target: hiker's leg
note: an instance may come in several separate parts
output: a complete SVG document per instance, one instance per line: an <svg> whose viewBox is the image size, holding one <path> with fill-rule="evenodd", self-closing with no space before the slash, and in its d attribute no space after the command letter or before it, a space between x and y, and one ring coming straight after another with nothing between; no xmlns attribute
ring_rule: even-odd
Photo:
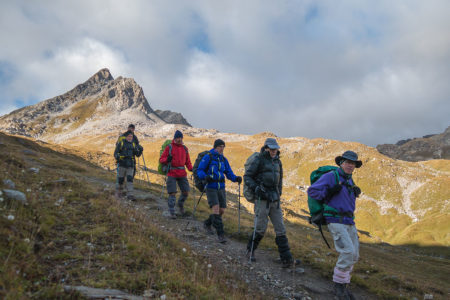
<svg viewBox="0 0 450 300"><path fill-rule="evenodd" d="M286 231L283 220L283 215L282 211L278 202L272 202L270 205L269 216L274 228L276 235L275 241L278 247L279 254L284 267L286 267L293 263L292 253L291 255L288 239L286 235Z"/></svg>
<svg viewBox="0 0 450 300"><path fill-rule="evenodd" d="M225 211L227 206L226 199L226 194L225 189L221 189L218 191L219 209L219 213L221 216L223 215Z"/></svg>
<svg viewBox="0 0 450 300"><path fill-rule="evenodd" d="M286 235L286 230L284 225L282 209L280 207L277 202L274 202L270 204L269 216L271 221L273 225L276 236L281 236Z"/></svg>
<svg viewBox="0 0 450 300"><path fill-rule="evenodd" d="M116 174L116 189L119 189L119 184L120 186L119 181L119 170L120 166L119 168L119 163L117 163L116 172L117 176Z"/></svg>
<svg viewBox="0 0 450 300"><path fill-rule="evenodd" d="M359 239L356 226L354 225L349 225L348 230L349 235L351 240L353 244L353 262L352 267L358 261L359 257Z"/></svg>
<svg viewBox="0 0 450 300"><path fill-rule="evenodd" d="M171 215L175 215L176 191L177 192L176 182L176 178L169 176L168 175L166 184L167 186L167 191L169 195L168 200L168 204L169 212Z"/></svg>
<svg viewBox="0 0 450 300"><path fill-rule="evenodd" d="M346 284L350 283L350 270L353 264L354 246L346 227L347 225L342 224L338 223L328 223L328 228L333 238L336 250L339 254L338 260L334 269L333 282L341 284Z"/></svg>
<svg viewBox="0 0 450 300"><path fill-rule="evenodd" d="M122 195L125 180L126 172L126 168L125 168L118 166L117 173L117 181L116 196L121 197Z"/></svg>
<svg viewBox="0 0 450 300"><path fill-rule="evenodd" d="M189 183L186 177L180 177L182 178L177 178L178 185L180 189L181 193L178 199L178 201L177 205L181 208L185 207L184 206L184 203L186 200L188 196L190 189Z"/></svg>
<svg viewBox="0 0 450 300"><path fill-rule="evenodd" d="M267 207L267 201L260 200L259 203L255 203L254 207L255 217L257 218L256 223L256 231L259 235L263 236L267 228L268 222L268 216L269 210Z"/></svg>
<svg viewBox="0 0 450 300"><path fill-rule="evenodd" d="M127 183L126 184L127 192L127 196L133 196L133 192L134 190L133 185L133 181L134 175L133 177L134 172L134 168L127 168L126 175L126 179Z"/></svg>

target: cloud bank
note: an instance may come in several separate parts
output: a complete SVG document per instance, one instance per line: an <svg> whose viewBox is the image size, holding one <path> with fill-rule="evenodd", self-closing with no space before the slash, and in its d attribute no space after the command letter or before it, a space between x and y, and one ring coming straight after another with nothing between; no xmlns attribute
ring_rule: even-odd
<svg viewBox="0 0 450 300"><path fill-rule="evenodd" d="M151 107L181 112L195 127L214 128L227 132L253 133L271 131L280 136L322 137L374 145L427 134L442 132L450 122L450 1L343 1L338 4L333 1L200 1L79 1L74 2L48 1L3 1L0 5L0 37L4 45L0 49L0 114L53 97L70 89L104 67L109 68L114 76L133 77L142 86Z"/></svg>

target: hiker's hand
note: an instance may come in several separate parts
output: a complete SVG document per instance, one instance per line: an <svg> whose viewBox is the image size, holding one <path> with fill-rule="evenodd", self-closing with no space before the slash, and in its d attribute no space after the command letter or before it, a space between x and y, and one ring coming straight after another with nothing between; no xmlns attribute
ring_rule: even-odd
<svg viewBox="0 0 450 300"><path fill-rule="evenodd" d="M257 186L255 189L255 195L259 197L260 198L264 198L264 197L266 193L266 191L263 186Z"/></svg>
<svg viewBox="0 0 450 300"><path fill-rule="evenodd" d="M236 178L236 182L239 184L243 183L242 182L242 177L241 176L237 176Z"/></svg>
<svg viewBox="0 0 450 300"><path fill-rule="evenodd" d="M214 180L211 176L207 176L206 178L206 182L209 183L215 182L214 181Z"/></svg>
<svg viewBox="0 0 450 300"><path fill-rule="evenodd" d="M357 186L355 186L357 185L353 186L353 191L355 195L356 198L359 197L360 193L361 195L361 189Z"/></svg>
<svg viewBox="0 0 450 300"><path fill-rule="evenodd" d="M117 154L113 157L115 157L116 162L118 162L120 158L120 156L121 155Z"/></svg>
<svg viewBox="0 0 450 300"><path fill-rule="evenodd" d="M166 163L170 163L172 160L172 156L168 155L170 156L168 156L166 161L168 162Z"/></svg>
<svg viewBox="0 0 450 300"><path fill-rule="evenodd" d="M342 185L338 184L334 185L333 187L329 188L328 187L327 194L330 198L331 197L339 193L342 189Z"/></svg>
<svg viewBox="0 0 450 300"><path fill-rule="evenodd" d="M137 145L137 147L138 151L143 152L144 148L140 145Z"/></svg>

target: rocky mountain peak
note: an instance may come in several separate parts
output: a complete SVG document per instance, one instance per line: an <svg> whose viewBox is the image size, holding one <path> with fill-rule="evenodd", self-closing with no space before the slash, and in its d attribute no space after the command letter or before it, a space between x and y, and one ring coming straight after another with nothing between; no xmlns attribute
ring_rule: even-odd
<svg viewBox="0 0 450 300"><path fill-rule="evenodd" d="M69 91L63 94L29 106L14 111L7 115L0 117L0 130L10 133L44 139L55 139L59 136L69 137L78 134L87 128L91 128L95 125L97 131L115 130L124 124L133 123L148 126L171 124L179 124L191 126L180 113L164 112L160 117L150 106L142 89L133 78L125 78L120 76L114 79L109 70L105 68L100 70L83 83L79 84Z"/></svg>
<svg viewBox="0 0 450 300"><path fill-rule="evenodd" d="M84 83L89 85L96 84L102 84L106 82L114 80L114 79L109 70L110 69L104 68L100 70L95 74L88 79L88 80Z"/></svg>

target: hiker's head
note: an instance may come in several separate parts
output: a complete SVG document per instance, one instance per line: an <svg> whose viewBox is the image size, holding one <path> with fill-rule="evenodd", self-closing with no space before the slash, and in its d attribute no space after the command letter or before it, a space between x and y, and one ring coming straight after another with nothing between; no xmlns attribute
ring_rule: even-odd
<svg viewBox="0 0 450 300"><path fill-rule="evenodd" d="M346 174L352 174L355 168L360 168L362 165L362 161L358 160L358 156L355 152L348 150L350 151L345 151L341 156L337 156L335 159L336 164L340 166Z"/></svg>
<svg viewBox="0 0 450 300"><path fill-rule="evenodd" d="M215 140L213 147L219 154L223 154L223 153L225 146L225 142L223 140L219 139Z"/></svg>
<svg viewBox="0 0 450 300"><path fill-rule="evenodd" d="M133 124L129 124L128 129L129 132L130 130L133 134L135 130L135 125Z"/></svg>
<svg viewBox="0 0 450 300"><path fill-rule="evenodd" d="M128 142L132 142L133 138L133 132L131 131L127 131L125 134L126 139Z"/></svg>
<svg viewBox="0 0 450 300"><path fill-rule="evenodd" d="M177 130L176 131L174 135L174 142L178 144L181 144L183 139L183 135L181 131Z"/></svg>
<svg viewBox="0 0 450 300"><path fill-rule="evenodd" d="M264 147L265 151L267 151L269 152L271 157L274 158L278 153L280 148L275 138L268 138L265 140Z"/></svg>

